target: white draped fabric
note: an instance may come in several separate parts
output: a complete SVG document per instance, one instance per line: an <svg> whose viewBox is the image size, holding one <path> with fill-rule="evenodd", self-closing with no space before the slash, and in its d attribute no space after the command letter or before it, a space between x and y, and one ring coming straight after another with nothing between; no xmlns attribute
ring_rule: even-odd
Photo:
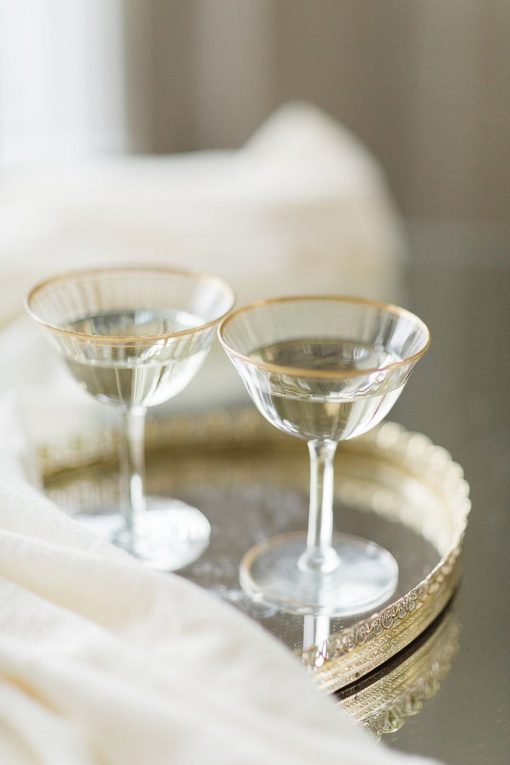
<svg viewBox="0 0 510 765"><path fill-rule="evenodd" d="M295 657L243 615L175 575L154 574L120 551L102 543L59 511L25 481L22 465L23 443L8 399L0 407L2 437L0 459L0 762L10 765L101 765L230 764L387 765L420 761L400 756L375 743L330 700L315 687Z"/></svg>

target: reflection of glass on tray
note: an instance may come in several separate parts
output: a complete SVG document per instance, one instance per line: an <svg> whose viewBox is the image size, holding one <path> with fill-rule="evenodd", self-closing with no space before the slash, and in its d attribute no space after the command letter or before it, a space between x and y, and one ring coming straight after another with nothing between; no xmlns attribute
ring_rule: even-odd
<svg viewBox="0 0 510 765"><path fill-rule="evenodd" d="M318 646L311 646L310 631L304 648L304 618L255 604L239 589L238 564L245 550L271 533L300 529L307 513L308 474L307 455L299 441L286 438L268 425L253 411L239 410L230 412L221 410L195 417L149 421L147 447L149 456L147 477L149 492L176 494L202 508L217 531L202 558L183 570L181 574L244 611L298 654L322 688L333 692L376 668L415 639L439 614L454 592L460 573L459 559L469 507L468 488L460 469L445 451L421 435L409 433L389 422L358 439L344 443L336 462L335 510L340 512L344 528L351 534L368 535L389 549L398 562L400 571L398 588L390 603L380 612L359 620L331 618ZM47 493L71 513L93 513L118 501L115 443L92 440L47 444L41 456Z"/></svg>

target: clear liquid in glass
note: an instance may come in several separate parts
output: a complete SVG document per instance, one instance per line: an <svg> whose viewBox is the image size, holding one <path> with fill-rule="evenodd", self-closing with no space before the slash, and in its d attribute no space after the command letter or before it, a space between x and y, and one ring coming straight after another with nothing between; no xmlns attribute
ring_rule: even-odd
<svg viewBox="0 0 510 765"><path fill-rule="evenodd" d="M204 323L201 318L181 310L168 309L162 310L137 309L89 314L73 321L65 328L92 336L141 337L140 341L124 345L114 343L108 344L81 343L76 357L66 357L65 361L74 377L87 392L102 402L127 407L150 407L168 400L183 390L202 364L206 354L206 348L196 341L196 335L183 336L178 339L155 339L152 343L143 338L177 332L195 327Z"/></svg>
<svg viewBox="0 0 510 765"><path fill-rule="evenodd" d="M364 376L341 378L315 378L309 375L272 373L262 378L246 380L252 396L261 413L276 427L290 434L307 440L318 439L345 440L360 435L379 423L390 410L403 389L403 384L390 388L385 381L385 372L377 371ZM250 353L250 357L263 362L304 370L339 371L376 370L401 359L398 355L384 348L337 338L312 338L288 340L260 347Z"/></svg>

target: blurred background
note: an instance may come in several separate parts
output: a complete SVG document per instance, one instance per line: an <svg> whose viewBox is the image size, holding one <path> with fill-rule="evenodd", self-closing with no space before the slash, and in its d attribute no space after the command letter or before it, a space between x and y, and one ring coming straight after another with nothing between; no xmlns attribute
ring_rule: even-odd
<svg viewBox="0 0 510 765"><path fill-rule="evenodd" d="M298 292L354 293L401 302L433 321L441 312L430 296L444 294L444 311L439 329L462 325L476 302L500 304L473 269L492 268L498 290L510 287L510 55L510 3L499 0L221 0L0 0L0 323L22 315L25 291L36 279L65 268L124 261L161 262L219 273L234 285L239 303L265 295ZM25 351L19 329L2 353L18 370L20 358L36 357L34 330L25 329ZM453 337L433 352L467 366L471 350L460 349ZM228 400L233 391L218 378L215 388ZM40 376L50 362L38 351ZM13 384L8 373L3 387Z"/></svg>
<svg viewBox="0 0 510 765"><path fill-rule="evenodd" d="M297 98L319 105L353 131L380 161L404 216L421 219L477 221L484 224L507 225L510 218L508 179L510 116L510 7L506 0L414 0L363 0L75 0L2 0L0 7L0 157L3 164L96 154L139 152L161 154L202 149L239 147L280 104Z"/></svg>

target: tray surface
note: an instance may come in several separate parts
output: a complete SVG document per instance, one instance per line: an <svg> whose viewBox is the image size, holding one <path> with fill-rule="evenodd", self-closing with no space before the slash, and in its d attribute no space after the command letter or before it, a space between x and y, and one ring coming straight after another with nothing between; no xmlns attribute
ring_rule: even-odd
<svg viewBox="0 0 510 765"><path fill-rule="evenodd" d="M279 434L252 411L241 410L150 422L147 437L147 493L174 496L198 506L210 519L213 531L209 548L200 559L179 573L244 611L300 655L321 686L331 692L355 682L406 647L433 622L451 598L460 576L459 556L469 507L468 490L460 469L444 450L431 444L424 436L407 432L388 422L368 435L340 445L335 465L335 529L370 538L388 548L399 562L399 585L396 593L377 613L346 619L292 615L251 602L240 589L238 575L239 560L249 547L274 534L301 530L306 526L308 491L308 454L304 443ZM68 512L105 512L117 503L117 481L114 437L105 439L80 440L64 446L48 446L42 455L46 490Z"/></svg>

